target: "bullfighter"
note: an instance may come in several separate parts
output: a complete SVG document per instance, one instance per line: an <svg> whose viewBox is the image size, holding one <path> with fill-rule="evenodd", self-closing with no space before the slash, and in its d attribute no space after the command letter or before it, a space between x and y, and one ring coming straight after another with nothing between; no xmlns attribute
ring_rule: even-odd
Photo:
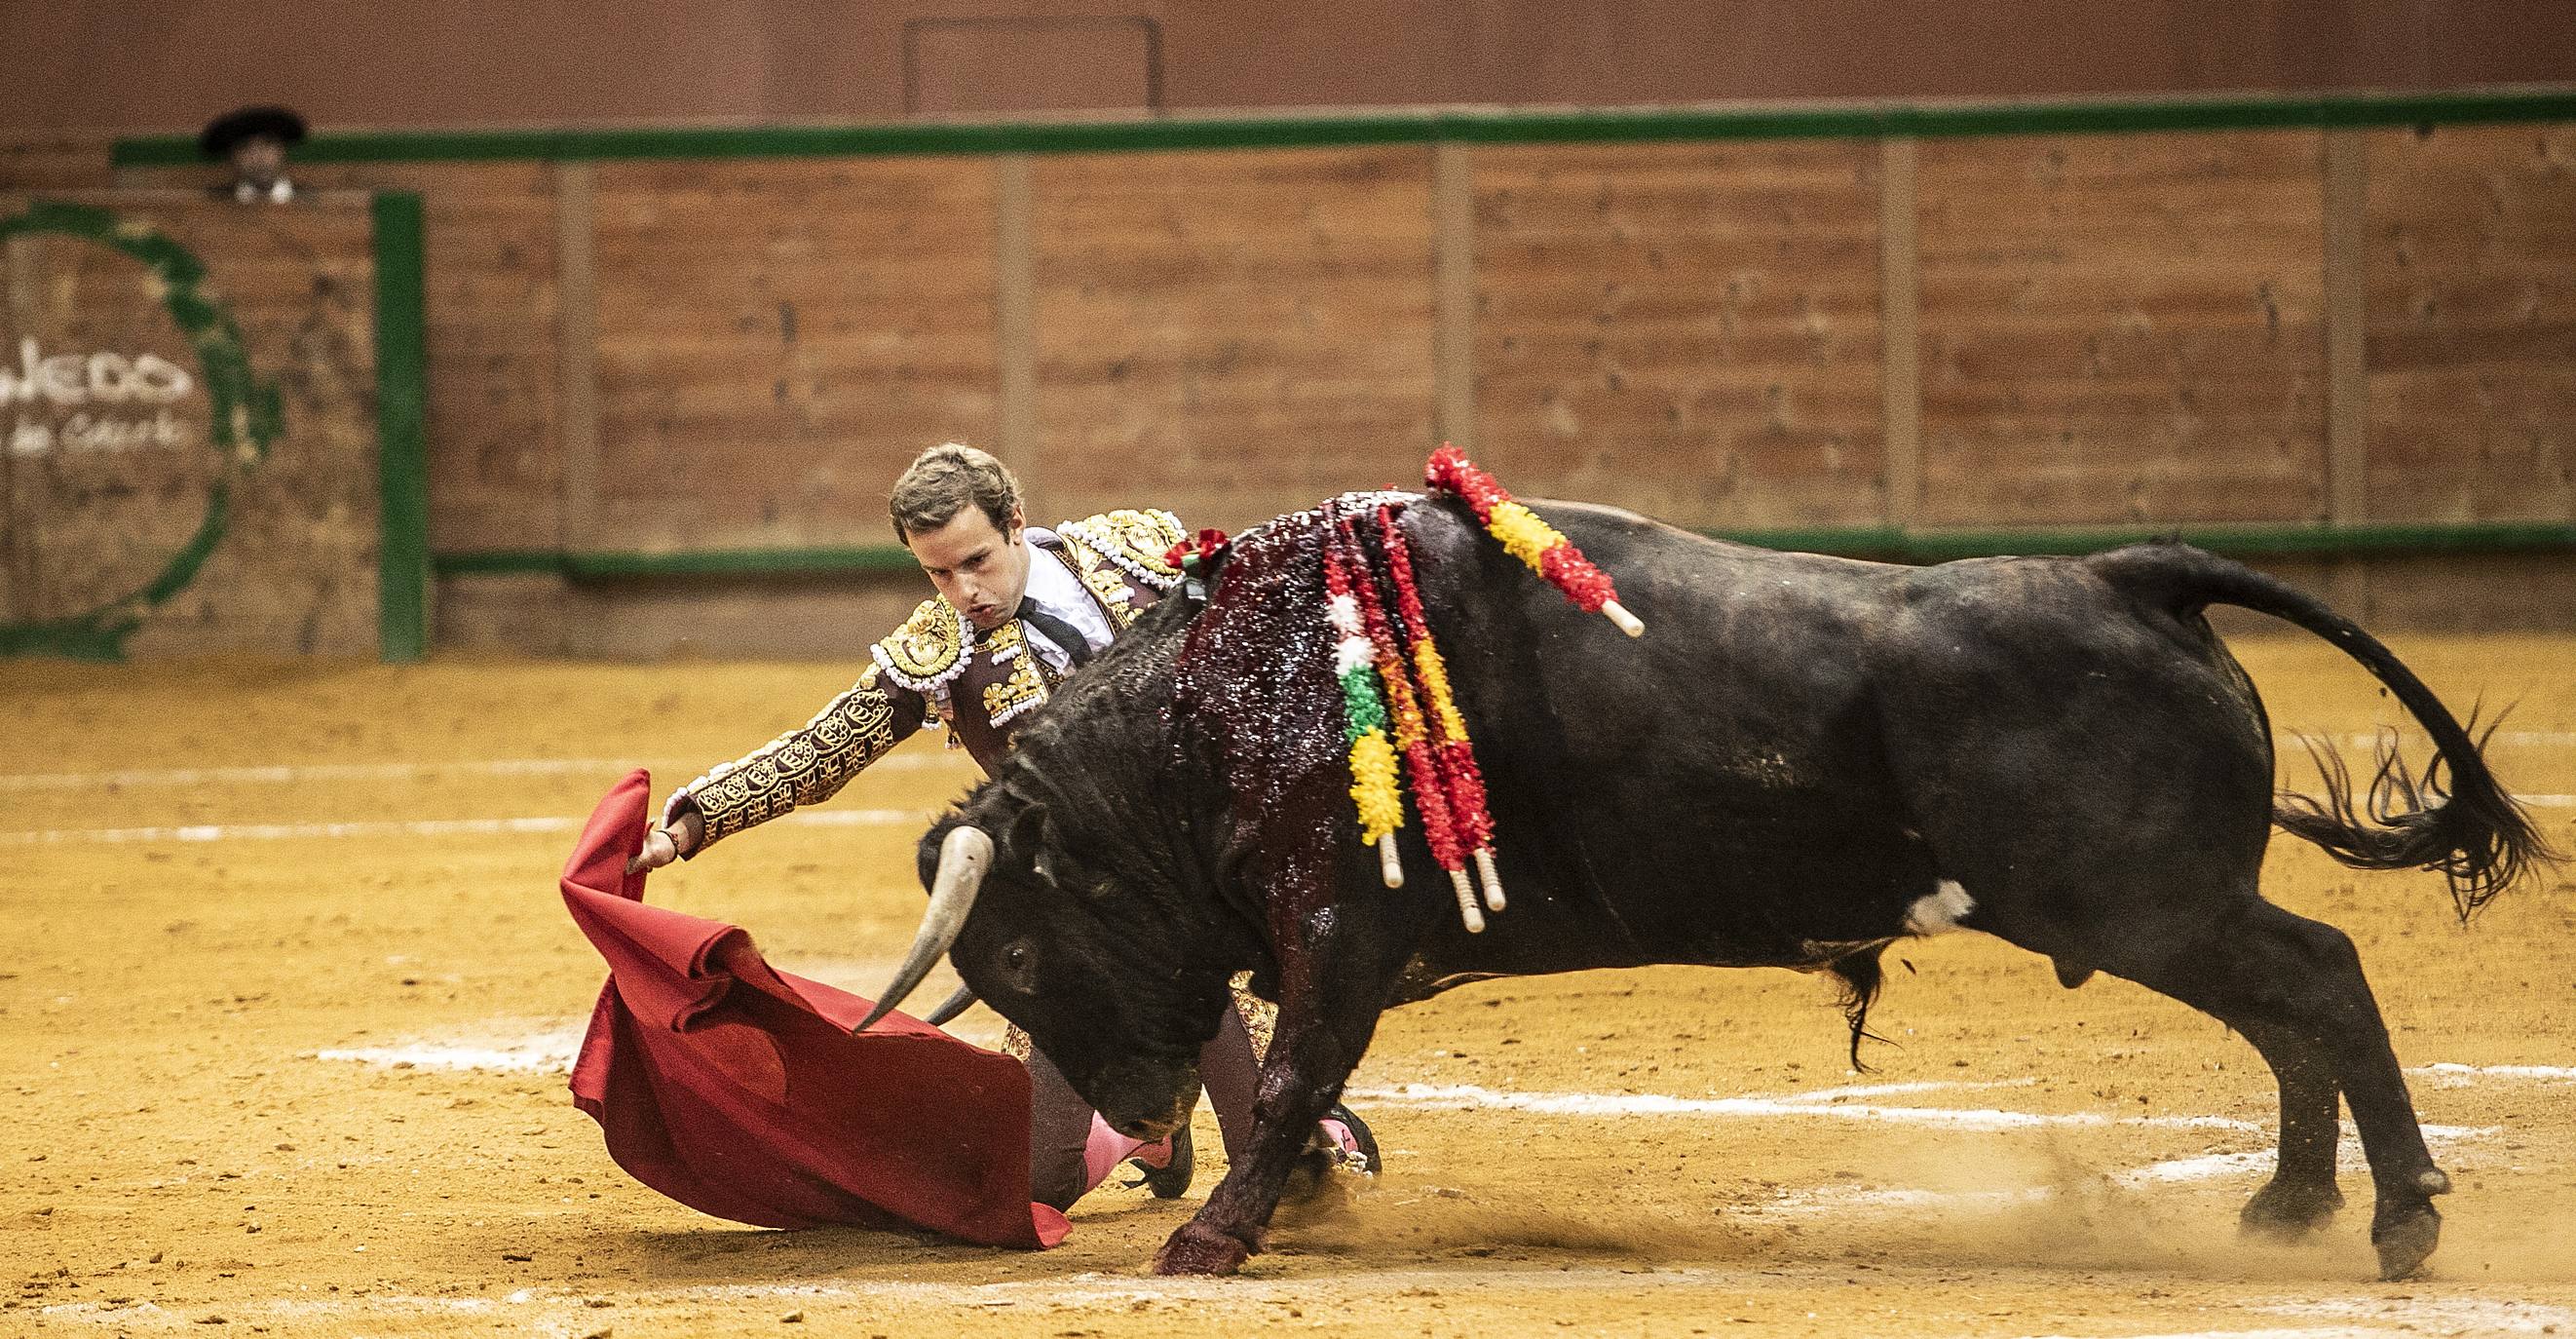
<svg viewBox="0 0 2576 1339"><path fill-rule="evenodd" d="M1185 533L1172 513L1118 509L1048 528L1026 526L1019 480L997 458L969 446L947 444L922 452L899 477L888 500L893 527L936 590L899 629L871 647L872 666L806 724L676 790L634 866L656 868L799 807L822 803L918 729L940 724L988 775L1009 751L1020 722L1047 702L1059 685L1181 580L1166 556ZM1016 1026L1005 1045L1027 1062L1032 1077L1031 1198L1062 1210L1101 1182L1123 1160L1134 1161L1155 1194L1169 1199L1187 1190L1194 1163L1188 1126L1149 1145L1112 1132ZM1269 1006L1239 991L1236 1006L1200 1055L1200 1073L1231 1160L1248 1148L1258 1071L1252 1031L1268 1032ZM1372 1175L1379 1152L1365 1123L1337 1104L1319 1124L1319 1139L1338 1167Z"/></svg>

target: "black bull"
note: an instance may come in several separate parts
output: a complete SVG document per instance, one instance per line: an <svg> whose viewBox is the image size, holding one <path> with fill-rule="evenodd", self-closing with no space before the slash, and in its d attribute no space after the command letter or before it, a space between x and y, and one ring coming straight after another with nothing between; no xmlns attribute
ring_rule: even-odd
<svg viewBox="0 0 2576 1339"><path fill-rule="evenodd" d="M1369 1044L1380 1011L1474 978L1664 963L1829 969L1851 986L1855 1042L1884 946L1945 904L1960 923L2052 958L2067 985L2103 970L2215 1016L2256 1046L2280 1083L2278 1172L2243 1210L2249 1229L2296 1234L2336 1211L2337 1095L2349 1103L2377 1190L2372 1233L2386 1277L2408 1274L2435 1248L2445 1178L2430 1158L2385 1028L2348 936L2262 900L2259 865L2275 822L2357 866L2443 869L2463 914L2549 854L2448 710L2384 646L2313 599L2240 565L2179 544L2137 545L2080 559L2008 558L1906 568L1716 543L1612 509L1560 503L1536 508L1611 574L1649 632L1633 642L1529 575L1451 502L1416 502L1403 521L1489 789L1510 910L1471 936L1415 827L1403 833L1404 888L1384 888L1373 852L1356 841L1312 513L1284 519L1238 540L1207 603L1168 599L1059 694L1000 770L922 841L934 906L893 1000L947 947L968 988L1027 1033L1114 1126L1150 1138L1188 1118L1198 1054L1242 969L1281 1007L1257 1099L1254 1144L1156 1258L1164 1272L1228 1272L1256 1249L1292 1174L1314 1166L1309 1136ZM2274 796L2271 731L2252 683L2201 617L2211 603L2255 608L2328 639L2374 674L2431 734L2441 757L2423 778L2387 764L2361 802L2331 756L2324 803Z"/></svg>

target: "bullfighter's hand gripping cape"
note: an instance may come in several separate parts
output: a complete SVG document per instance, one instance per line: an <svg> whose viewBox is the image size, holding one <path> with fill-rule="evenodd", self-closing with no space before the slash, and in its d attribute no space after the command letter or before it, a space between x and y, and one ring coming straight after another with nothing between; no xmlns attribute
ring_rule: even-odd
<svg viewBox="0 0 2576 1339"><path fill-rule="evenodd" d="M1069 1230L1063 1214L1029 1200L1030 1083L1020 1061L964 1043L898 1012L862 1035L848 1031L872 1008L872 1001L769 967L740 928L643 904L645 872L623 872L646 832L650 778L639 769L617 784L595 810L561 879L570 914L611 967L570 1078L576 1104L600 1123L612 1158L644 1184L707 1214L769 1228L834 1224L925 1228L986 1245L1038 1248L1057 1245Z"/></svg>

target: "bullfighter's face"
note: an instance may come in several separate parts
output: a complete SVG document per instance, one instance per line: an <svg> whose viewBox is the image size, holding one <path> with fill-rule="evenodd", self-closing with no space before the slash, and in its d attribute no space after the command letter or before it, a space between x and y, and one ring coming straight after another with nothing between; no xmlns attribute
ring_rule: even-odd
<svg viewBox="0 0 2576 1339"><path fill-rule="evenodd" d="M1224 975L1177 965L1147 906L1104 875L1026 840L1005 838L950 956L955 968L979 999L1019 1026L1116 1131L1138 1139L1157 1139L1186 1121L1198 1095L1197 1052L1214 1031L1227 996ZM938 851L937 831L922 846L924 883L930 882ZM1035 821L1016 824L1015 834L1024 839L1044 827Z"/></svg>
<svg viewBox="0 0 2576 1339"><path fill-rule="evenodd" d="M937 529L906 536L906 544L942 598L981 631L991 631L1015 616L1026 589L1030 557L1021 512L1013 511L1006 527L996 527L980 508L969 505Z"/></svg>

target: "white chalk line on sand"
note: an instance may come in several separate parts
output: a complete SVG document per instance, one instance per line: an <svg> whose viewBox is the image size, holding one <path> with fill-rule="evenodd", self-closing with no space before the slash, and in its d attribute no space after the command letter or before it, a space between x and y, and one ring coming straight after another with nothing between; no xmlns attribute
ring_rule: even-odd
<svg viewBox="0 0 2576 1339"><path fill-rule="evenodd" d="M544 1038L522 1043L485 1046L402 1046L324 1049L313 1053L314 1058L329 1061L358 1063L382 1068L509 1073L568 1073L577 1054L580 1039L576 1034L559 1038Z"/></svg>
<svg viewBox="0 0 2576 1339"><path fill-rule="evenodd" d="M673 773L704 768L706 760L523 758L330 764L257 765L41 773L0 773L0 791L82 789L106 786L168 786L214 784L293 784L347 781L407 781L446 776L479 777L591 775L610 780L638 767ZM962 769L965 765L940 753L900 752L871 764L871 771L897 770Z"/></svg>
<svg viewBox="0 0 2576 1339"><path fill-rule="evenodd" d="M1635 1117L1818 1117L1934 1126L1982 1132L2062 1127L2110 1127L2264 1133L2260 1123L2221 1116L2116 1115L2102 1112L2035 1113L2015 1110L1887 1105L1853 1098L2024 1088L2037 1083L2035 1078L1987 1081L1933 1081L1849 1086L1793 1094L1690 1098L1666 1095L1504 1091L1470 1085L1402 1084L1351 1089L1347 1096L1366 1103L1430 1110L1494 1110L1546 1115ZM421 1042L378 1047L325 1049L310 1054L317 1059L432 1071L567 1072L578 1048L579 1033L568 1029L511 1038L473 1039L462 1044ZM2576 1071L2543 1066L2474 1066L2441 1064L2409 1072L2438 1074L2464 1083L2478 1077L2551 1080L2576 1077ZM2488 1133L2488 1127L2425 1125L2427 1139L2460 1139Z"/></svg>
<svg viewBox="0 0 2576 1339"><path fill-rule="evenodd" d="M2122 1335L2119 1339L2388 1339L2401 1336L2415 1336L2421 1332L2401 1324L2398 1328L2344 1325L2308 1327L2273 1327L2219 1330L2163 1331L2134 1335ZM2027 1339L2100 1339L2093 1335L2050 1334L2031 1336Z"/></svg>
<svg viewBox="0 0 2576 1339"><path fill-rule="evenodd" d="M2299 1298L2256 1304L2253 1309L2272 1314L2399 1325L2418 1334L2430 1329L2454 1333L2501 1334L2576 1333L2576 1308L2542 1303L2471 1298L2321 1299Z"/></svg>
<svg viewBox="0 0 2576 1339"><path fill-rule="evenodd" d="M207 842L360 838L555 835L581 831L586 821L565 814L518 817L416 820L389 820L291 824L208 824L96 829L43 829L0 833L0 845L112 844L144 842ZM928 824L940 811L928 809L810 809L793 812L771 822L802 826L863 827Z"/></svg>
<svg viewBox="0 0 2576 1339"><path fill-rule="evenodd" d="M2048 1115L1998 1110L1889 1106L1846 1100L1855 1095L1889 1095L2027 1087L2036 1079L2001 1081L1926 1082L1862 1086L1789 1095L1688 1098L1643 1094L1512 1092L1469 1086L1416 1084L1350 1089L1349 1098L1374 1104L1433 1110L1506 1110L1548 1115L1689 1117L1821 1116L1929 1124L1976 1130L2030 1129L2053 1125L2116 1125L2252 1132L2260 1129L2253 1123L2215 1116L2171 1117L2114 1116L2083 1112ZM464 1045L419 1044L317 1051L314 1058L389 1067L446 1071L539 1072L568 1070L578 1046L578 1035L566 1034Z"/></svg>
<svg viewBox="0 0 2576 1339"><path fill-rule="evenodd" d="M1784 1191L1774 1200L1750 1206L1755 1213L1817 1214L1856 1208L1895 1209L1997 1209L2044 1202L2092 1184L2134 1190L2240 1177L2250 1179L2269 1174L2277 1164L2277 1149L2269 1147L2166 1160L2123 1171L2107 1172L2075 1185L2035 1185L2012 1188L1956 1191L1829 1186ZM2431 1126L2422 1127L2429 1150L2440 1157L2467 1143L2498 1132L2497 1127ZM2344 1175L2367 1173L2368 1165L2354 1127L2346 1120L2339 1145L2338 1172Z"/></svg>
<svg viewBox="0 0 2576 1339"><path fill-rule="evenodd" d="M1689 1098L1649 1094L1509 1092L1475 1086L1411 1083L1355 1090L1349 1095L1363 1102L1438 1110L1497 1110L1552 1115L1679 1117L1702 1116L1749 1117L1812 1116L1858 1121L1918 1124L1976 1131L2002 1131L2061 1126L2106 1126L2251 1132L2261 1128L2250 1122L2218 1116L2116 1116L2101 1112L2039 1113L1991 1109L1891 1106L1859 1102L1821 1102L1773 1096Z"/></svg>
<svg viewBox="0 0 2576 1339"><path fill-rule="evenodd" d="M2041 1082L2036 1076L1997 1080L1932 1080L1837 1086L1800 1093L1724 1098L1689 1098L1649 1094L1516 1093L1479 1087L1415 1084L1353 1089L1353 1094L1405 1105L1462 1109L1480 1106L1569 1115L1656 1115L1739 1114L1736 1107L1707 1104L1756 1102L1784 1108L1854 1110L1852 1099L1936 1093L2026 1088ZM580 1025L567 1022L495 1035L415 1040L402 1046L317 1052L319 1058L450 1070L530 1068L527 1056L552 1055L560 1068L568 1068L583 1031ZM2482 1078L2550 1082L2576 1081L2576 1066L2436 1062L2406 1069L2408 1076L2465 1084ZM870 960L799 961L793 968L806 974L873 976L888 965ZM1863 1103L1860 1111L1950 1111L1942 1108L1884 1107ZM1743 1114L1770 1114L1767 1108Z"/></svg>
<svg viewBox="0 0 2576 1339"><path fill-rule="evenodd" d="M1162 1278L1083 1272L1064 1277L988 1283L957 1283L911 1279L846 1279L825 1283L716 1283L620 1293L615 1300L631 1306L703 1305L734 1310L762 1305L888 1302L934 1305L964 1312L1034 1306L1058 1316L1066 1306L1130 1308L1167 1302L1199 1308L1314 1300L1315 1279L1304 1277ZM215 1314L238 1321L334 1321L362 1326L392 1317L485 1316L564 1334L597 1329L596 1290L519 1289L497 1298L381 1294L352 1299L278 1297L173 1310L148 1301L54 1303L37 1311L48 1320L124 1325L139 1322L176 1329ZM2324 1299L2290 1297L2247 1304L2252 1313L2330 1322L2322 1325L2166 1332L2129 1339L2372 1339L2431 1331L2520 1335L2576 1330L2576 1310L2547 1304L2476 1298ZM1482 1258L1460 1268L1344 1271L1334 1275L1335 1291L1353 1300L1373 1301L1463 1287L1561 1294L1601 1294L1680 1287L1732 1291L1780 1285L1778 1271L1600 1265L1522 1265Z"/></svg>
<svg viewBox="0 0 2576 1339"><path fill-rule="evenodd" d="M2430 1079L2440 1086L2463 1086L2479 1078L2498 1078L2549 1081L2576 1081L2576 1067L2507 1064L2477 1066L2446 1062L2438 1062L2407 1070L2408 1075Z"/></svg>
<svg viewBox="0 0 2576 1339"><path fill-rule="evenodd" d="M1991 1132L2060 1127L2169 1129L2261 1134L2265 1127L2255 1122L2219 1116L2132 1116L2089 1111L2042 1113L1995 1109L1893 1106L1856 1102L1817 1101L1814 1097L1742 1096L1693 1099L1647 1094L1517 1093L1466 1085L1414 1084L1352 1090L1349 1095L1364 1102L1439 1110L1502 1110L1554 1115L1629 1116L1714 1116L1747 1117L1813 1116ZM2488 1127L2423 1126L2427 1138L2472 1136L2492 1132ZM1917 1090L1928 1091L1943 1085L1925 1084Z"/></svg>

